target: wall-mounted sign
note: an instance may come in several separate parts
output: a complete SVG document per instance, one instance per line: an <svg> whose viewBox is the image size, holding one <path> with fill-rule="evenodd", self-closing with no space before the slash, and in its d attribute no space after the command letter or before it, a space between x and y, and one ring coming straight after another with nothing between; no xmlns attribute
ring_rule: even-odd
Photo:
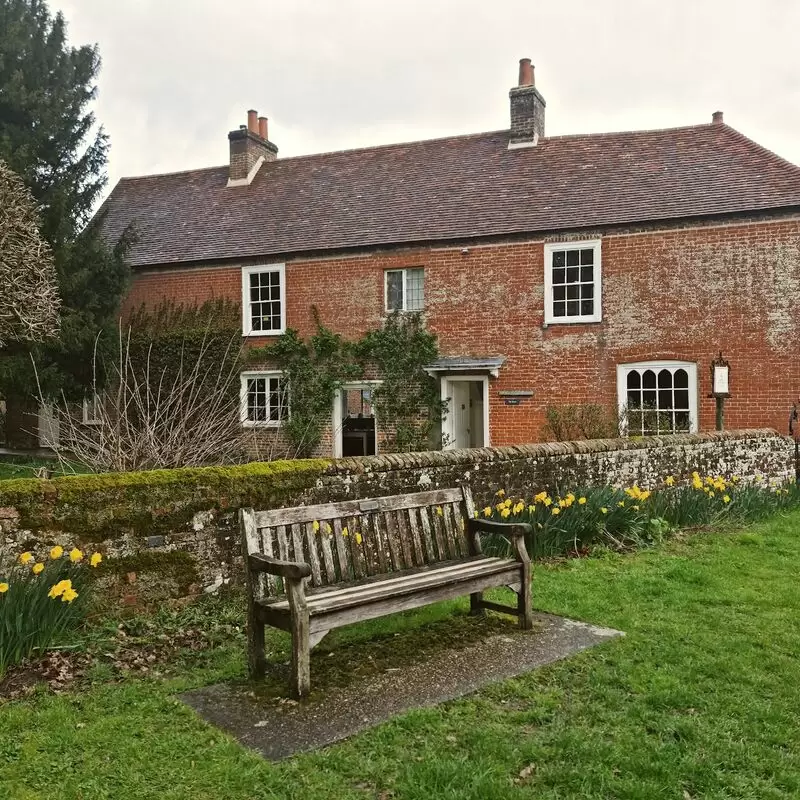
<svg viewBox="0 0 800 800"><path fill-rule="evenodd" d="M713 361L711 366L712 376L712 395L716 397L730 397L729 376L730 371L729 362L722 358L722 353L720 352L717 358Z"/></svg>
<svg viewBox="0 0 800 800"><path fill-rule="evenodd" d="M510 406L516 406L521 404L522 400L532 397L534 393L532 390L502 390L497 393L503 400L505 405Z"/></svg>

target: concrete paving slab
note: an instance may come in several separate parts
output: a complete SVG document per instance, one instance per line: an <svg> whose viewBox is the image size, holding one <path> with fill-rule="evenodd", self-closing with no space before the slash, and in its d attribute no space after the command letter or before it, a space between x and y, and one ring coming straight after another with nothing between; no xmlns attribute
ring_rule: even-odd
<svg viewBox="0 0 800 800"><path fill-rule="evenodd" d="M280 698L259 698L250 684L218 684L186 693L179 696L204 719L233 735L238 741L270 760L280 760L298 753L323 747L351 736L409 710L433 705L469 694L489 684L523 674L624 634L619 631L538 612L534 631L527 632L515 630L485 639L462 649L441 651L428 660L399 668L390 668L354 685L333 688L300 704Z"/></svg>

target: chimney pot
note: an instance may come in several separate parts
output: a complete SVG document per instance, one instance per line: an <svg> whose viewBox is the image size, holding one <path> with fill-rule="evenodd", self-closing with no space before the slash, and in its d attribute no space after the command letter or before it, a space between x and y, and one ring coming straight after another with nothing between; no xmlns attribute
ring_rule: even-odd
<svg viewBox="0 0 800 800"><path fill-rule="evenodd" d="M249 131L255 134L259 133L258 132L258 126L257 117L258 115L256 110L251 109L247 112L248 116L248 120L247 125Z"/></svg>
<svg viewBox="0 0 800 800"><path fill-rule="evenodd" d="M522 58L519 63L519 86L531 86L535 85L534 73L534 69L530 58Z"/></svg>
<svg viewBox="0 0 800 800"><path fill-rule="evenodd" d="M723 124L723 111L715 111L712 115L712 123L717 124Z"/></svg>
<svg viewBox="0 0 800 800"><path fill-rule="evenodd" d="M258 134L262 139L267 140L268 138L268 119L261 115L258 119Z"/></svg>

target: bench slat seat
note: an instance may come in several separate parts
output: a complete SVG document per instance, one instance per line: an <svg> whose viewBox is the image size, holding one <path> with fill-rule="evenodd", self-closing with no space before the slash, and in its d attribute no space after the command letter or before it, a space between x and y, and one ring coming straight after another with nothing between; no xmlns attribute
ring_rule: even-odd
<svg viewBox="0 0 800 800"><path fill-rule="evenodd" d="M248 637L250 673L254 676L262 676L266 665L264 653L264 624L292 633L292 676L294 693L300 697L310 690L309 652L333 628L469 594L471 613L483 613L486 607L517 615L522 628L532 627L530 564L523 536L533 533L528 525L505 525L474 519L474 507L468 486L403 495L266 511L240 510L240 520L248 584ZM510 539L515 558L502 558L483 555L480 539L482 533L501 534ZM482 590L507 585L518 593L516 608L482 601Z"/></svg>

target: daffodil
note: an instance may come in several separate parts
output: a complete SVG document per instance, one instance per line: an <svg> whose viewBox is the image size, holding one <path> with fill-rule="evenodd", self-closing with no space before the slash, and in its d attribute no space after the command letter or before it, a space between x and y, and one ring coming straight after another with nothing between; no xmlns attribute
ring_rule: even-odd
<svg viewBox="0 0 800 800"><path fill-rule="evenodd" d="M6 582L0 582L0 594L6 593L9 589L9 584Z"/></svg>
<svg viewBox="0 0 800 800"><path fill-rule="evenodd" d="M544 498L543 503L546 507L548 507L553 503L552 499L548 496Z"/></svg>
<svg viewBox="0 0 800 800"><path fill-rule="evenodd" d="M513 513L515 514L519 514L524 510L525 506L523 502L519 501L513 508Z"/></svg>
<svg viewBox="0 0 800 800"><path fill-rule="evenodd" d="M502 489L497 490L496 495L497 496L503 498L501 497L505 497L505 490L501 488Z"/></svg>
<svg viewBox="0 0 800 800"><path fill-rule="evenodd" d="M33 574L38 575L44 570L45 566L43 563L39 562L35 564L34 564L32 568L32 570Z"/></svg>
<svg viewBox="0 0 800 800"><path fill-rule="evenodd" d="M71 580L67 579L54 584L47 595L52 599L60 597L65 591L72 590Z"/></svg>
<svg viewBox="0 0 800 800"><path fill-rule="evenodd" d="M634 505L631 507L633 511L638 511L640 507L638 505Z"/></svg>
<svg viewBox="0 0 800 800"><path fill-rule="evenodd" d="M489 518L492 514L492 510L491 506L486 506L483 510L484 516Z"/></svg>
<svg viewBox="0 0 800 800"><path fill-rule="evenodd" d="M78 597L78 593L73 588L69 587L70 588L65 589L61 596L62 602L70 603Z"/></svg>
<svg viewBox="0 0 800 800"><path fill-rule="evenodd" d="M354 537L357 545L359 545L363 542L362 535L358 532L357 531Z"/></svg>
<svg viewBox="0 0 800 800"><path fill-rule="evenodd" d="M31 552L27 551L22 553L19 557L19 561L23 566L28 564L32 559L33 561L33 556Z"/></svg>
<svg viewBox="0 0 800 800"><path fill-rule="evenodd" d="M64 548L59 545L55 545L50 551L50 559L55 560L60 559L64 552Z"/></svg>
<svg viewBox="0 0 800 800"><path fill-rule="evenodd" d="M581 505L585 505L587 501L586 497L581 497L579 498L578 499L578 504Z"/></svg>
<svg viewBox="0 0 800 800"><path fill-rule="evenodd" d="M534 500L536 503L540 502L544 502L548 497L548 493L545 491L543 491L534 496Z"/></svg>
<svg viewBox="0 0 800 800"><path fill-rule="evenodd" d="M91 555L90 562L91 567L96 567L100 564L102 560L102 555L98 552L96 552Z"/></svg>
<svg viewBox="0 0 800 800"><path fill-rule="evenodd" d="M320 529L320 523L316 520L315 519L312 523L312 528L315 533L319 531Z"/></svg>
<svg viewBox="0 0 800 800"><path fill-rule="evenodd" d="M675 478L671 475L666 477L665 481L665 485L668 486L673 486L675 483Z"/></svg>
<svg viewBox="0 0 800 800"><path fill-rule="evenodd" d="M501 512L501 517L505 519L509 517L511 513L510 509L507 508L503 508Z"/></svg>
<svg viewBox="0 0 800 800"><path fill-rule="evenodd" d="M84 557L82 551L77 548L73 548L69 553L69 557L72 563L77 563L81 561Z"/></svg>
<svg viewBox="0 0 800 800"><path fill-rule="evenodd" d="M727 494L723 496L723 502L726 504L730 502L731 498Z"/></svg>
<svg viewBox="0 0 800 800"><path fill-rule="evenodd" d="M552 515L556 515L560 514L561 510L558 506L553 506L552 510L551 508L551 513Z"/></svg>
<svg viewBox="0 0 800 800"><path fill-rule="evenodd" d="M608 508L606 507L601 507L600 509L600 513L603 514L607 514L608 512Z"/></svg>
<svg viewBox="0 0 800 800"><path fill-rule="evenodd" d="M343 537L347 537L348 535L348 531L347 527L343 527L345 528L342 528L342 535Z"/></svg>
<svg viewBox="0 0 800 800"><path fill-rule="evenodd" d="M437 515L442 516L443 516L443 511L441 507L442 506L438 506L437 505L436 510Z"/></svg>
<svg viewBox="0 0 800 800"><path fill-rule="evenodd" d="M529 514L533 514L535 511L535 505L532 504L528 506L528 510Z"/></svg>
<svg viewBox="0 0 800 800"><path fill-rule="evenodd" d="M617 505L620 507L624 507L625 506L625 502L624 500L620 500Z"/></svg>
<svg viewBox="0 0 800 800"><path fill-rule="evenodd" d="M564 499L560 499L558 502L558 507L563 509L564 508L568 506L568 502Z"/></svg>

